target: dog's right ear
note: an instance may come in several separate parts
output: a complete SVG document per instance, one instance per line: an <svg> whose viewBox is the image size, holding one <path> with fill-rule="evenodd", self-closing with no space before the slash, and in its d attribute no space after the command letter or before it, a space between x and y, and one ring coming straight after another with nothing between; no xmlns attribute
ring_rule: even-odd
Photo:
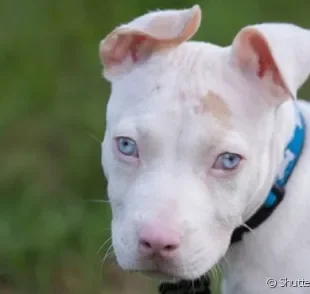
<svg viewBox="0 0 310 294"><path fill-rule="evenodd" d="M284 23L264 23L246 27L241 30L234 39L231 51L231 58L238 68L249 77L254 77L257 86L263 89L273 97L267 103L277 106L280 105L288 99L296 98L297 90L302 86L309 76L310 70L310 31L295 25Z"/></svg>
<svg viewBox="0 0 310 294"><path fill-rule="evenodd" d="M168 10L152 12L146 14L135 19L129 23L118 27L109 34L100 42L99 54L101 62L104 67L103 75L109 81L121 74L127 72L136 64L143 62L153 52L167 46L175 46L190 39L197 31L200 25L201 19L201 10L199 6L195 5L191 9L177 10Z"/></svg>

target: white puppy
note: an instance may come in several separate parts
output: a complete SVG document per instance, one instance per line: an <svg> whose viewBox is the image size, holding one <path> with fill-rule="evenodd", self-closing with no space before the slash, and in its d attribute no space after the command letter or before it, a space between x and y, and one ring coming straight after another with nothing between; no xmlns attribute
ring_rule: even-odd
<svg viewBox="0 0 310 294"><path fill-rule="evenodd" d="M236 35L231 46L222 47L208 43L189 41L200 27L201 9L196 5L190 9L151 12L113 30L100 44L100 58L104 68L104 76L111 84L111 95L108 103L106 131L102 147L102 163L108 182L108 194L113 212L112 229L113 245L119 265L126 270L159 275L166 278L191 279L199 278L219 262L223 268L223 294L310 293L310 182L305 172L310 165L309 130L305 131L305 145L285 187L286 191L283 201L275 208L268 218L265 213L257 228L243 234L241 240L231 244L231 237L235 229L248 221L264 204L277 176L285 171L287 164L299 154L293 154L292 158L285 157L285 151L291 139L301 146L303 140L294 136L296 128L300 127L300 117L296 111L296 105L301 109L306 126L310 126L310 107L306 102L294 101L298 89L306 80L310 71L310 31L291 24L262 24L245 27Z"/></svg>

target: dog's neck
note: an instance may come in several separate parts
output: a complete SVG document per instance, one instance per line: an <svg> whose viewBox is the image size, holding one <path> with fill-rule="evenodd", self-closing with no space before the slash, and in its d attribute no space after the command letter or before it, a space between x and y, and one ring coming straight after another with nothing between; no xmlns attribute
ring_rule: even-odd
<svg viewBox="0 0 310 294"><path fill-rule="evenodd" d="M268 159L269 163L268 172L264 181L262 181L257 189L251 198L247 207L242 217L242 221L243 223L251 217L265 201L271 189L276 177L278 173L282 162L284 158L284 152L287 145L294 135L294 131L296 126L296 111L293 100L285 103L277 110L276 115L276 119L275 123L274 132L271 143L267 148L269 148L269 157Z"/></svg>

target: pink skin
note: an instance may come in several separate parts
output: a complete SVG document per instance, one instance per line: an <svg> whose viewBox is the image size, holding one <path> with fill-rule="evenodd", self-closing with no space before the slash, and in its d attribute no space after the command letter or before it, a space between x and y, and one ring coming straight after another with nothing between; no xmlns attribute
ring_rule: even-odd
<svg viewBox="0 0 310 294"><path fill-rule="evenodd" d="M168 259L173 257L177 251L181 244L181 235L177 232L169 229L164 226L157 223L150 223L144 225L141 230L139 234L139 249L141 253L145 256L152 258L159 258Z"/></svg>

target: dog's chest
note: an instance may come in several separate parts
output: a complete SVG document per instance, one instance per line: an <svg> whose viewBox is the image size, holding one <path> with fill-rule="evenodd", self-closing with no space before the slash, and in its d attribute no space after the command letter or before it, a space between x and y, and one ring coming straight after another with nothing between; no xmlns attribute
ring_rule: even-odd
<svg viewBox="0 0 310 294"><path fill-rule="evenodd" d="M222 261L224 277L222 285L224 294L265 294L269 293L302 294L310 293L310 235L302 231L306 230L306 226L286 224L279 211L270 221L245 237L245 240L233 247L231 249ZM305 214L300 210L298 216L304 218ZM299 223L297 216L295 222ZM277 222L278 219L282 219L281 221ZM283 211L283 215L287 214Z"/></svg>
<svg viewBox="0 0 310 294"><path fill-rule="evenodd" d="M309 248L297 248L295 251L281 257L272 251L268 249L255 248L245 250L241 247L235 251L228 254L222 262L223 266L224 277L222 285L223 294L265 294L269 293L302 294L310 293L310 267Z"/></svg>

